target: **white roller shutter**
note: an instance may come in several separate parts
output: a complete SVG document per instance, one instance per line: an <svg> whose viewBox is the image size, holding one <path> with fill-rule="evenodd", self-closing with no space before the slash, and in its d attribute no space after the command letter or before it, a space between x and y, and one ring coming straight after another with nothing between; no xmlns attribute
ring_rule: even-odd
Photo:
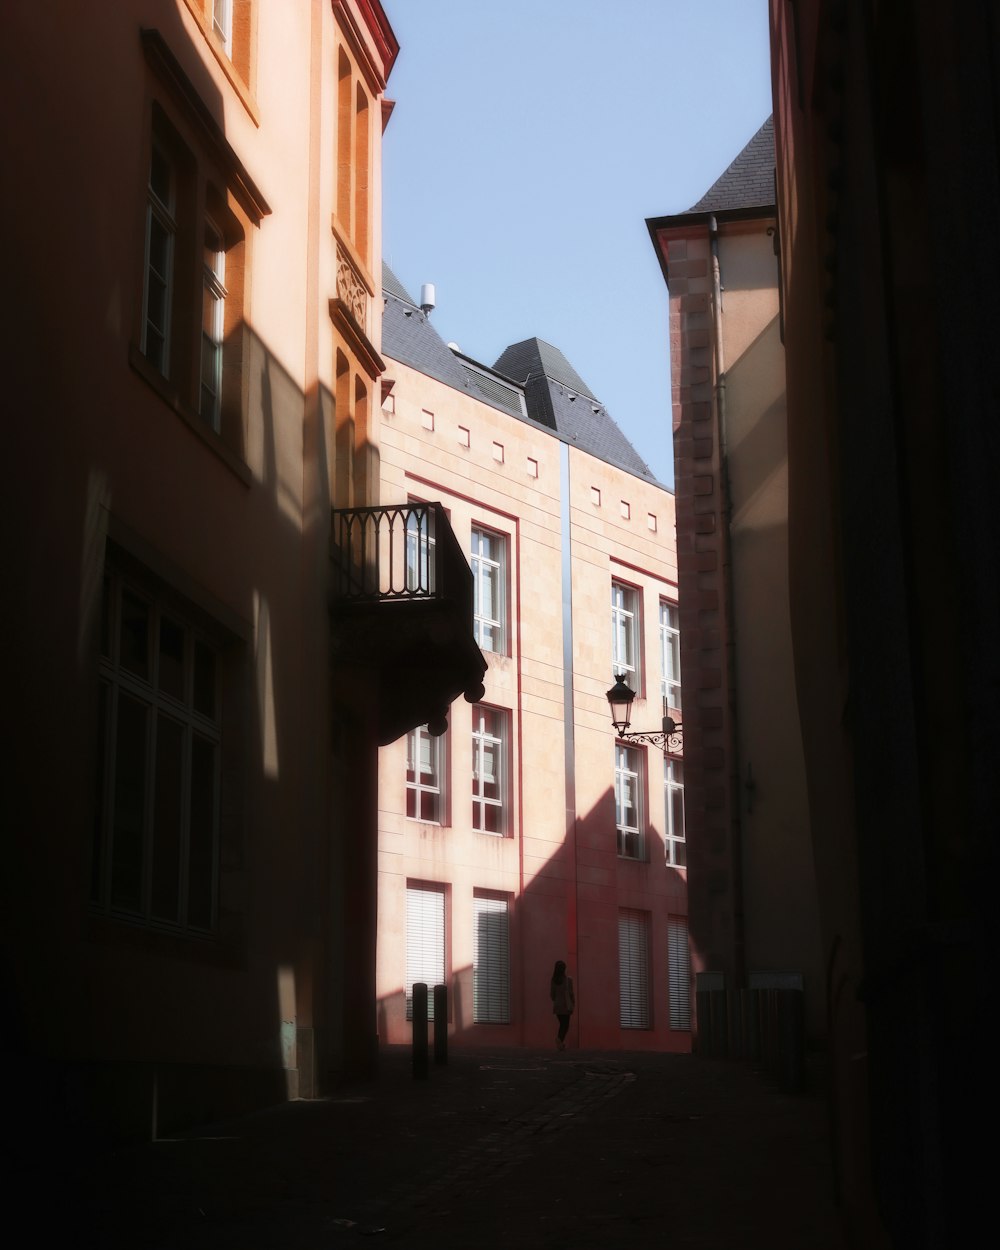
<svg viewBox="0 0 1000 1250"><path fill-rule="evenodd" d="M620 1022L621 1028L646 1029L650 1028L649 991L649 929L647 912L623 908L619 913Z"/></svg>
<svg viewBox="0 0 1000 1250"><path fill-rule="evenodd" d="M671 1029L691 1030L690 991L691 976L687 920L671 917L668 924L668 977L670 1024Z"/></svg>
<svg viewBox="0 0 1000 1250"><path fill-rule="evenodd" d="M445 897L443 888L409 885L407 889L406 968L406 1019L412 1019L412 988L415 983L424 982L428 985L428 1018L433 1019L433 986L445 983Z"/></svg>
<svg viewBox="0 0 1000 1250"><path fill-rule="evenodd" d="M509 913L507 899L493 896L475 895L474 901L474 1022L510 1023L509 989Z"/></svg>

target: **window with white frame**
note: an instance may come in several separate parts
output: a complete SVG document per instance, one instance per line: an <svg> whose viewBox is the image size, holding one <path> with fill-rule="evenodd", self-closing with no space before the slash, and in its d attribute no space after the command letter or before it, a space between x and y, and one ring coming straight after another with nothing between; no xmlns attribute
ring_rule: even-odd
<svg viewBox="0 0 1000 1250"><path fill-rule="evenodd" d="M475 830L503 837L507 830L507 716L503 711L483 705L475 705L472 710L473 722L473 735L472 825Z"/></svg>
<svg viewBox="0 0 1000 1250"><path fill-rule="evenodd" d="M623 675L637 693L641 693L640 632L639 594L638 589L617 581L613 581L611 601L612 631L612 667L616 675Z"/></svg>
<svg viewBox="0 0 1000 1250"><path fill-rule="evenodd" d="M506 650L506 538L487 529L472 527L471 562L474 586L474 633L477 644L485 651L504 654Z"/></svg>
<svg viewBox="0 0 1000 1250"><path fill-rule="evenodd" d="M212 20L213 30L223 44L227 56L232 56L232 0L212 0Z"/></svg>
<svg viewBox="0 0 1000 1250"><path fill-rule="evenodd" d="M107 916L202 937L215 931L219 864L220 718L218 646L149 588L109 567L104 579L101 636L98 743L98 804L92 864L91 903Z"/></svg>
<svg viewBox="0 0 1000 1250"><path fill-rule="evenodd" d="M667 756L664 760L664 794L665 804L666 844L665 851L667 864L678 867L686 867L686 844L684 802L683 764L678 758Z"/></svg>
<svg viewBox="0 0 1000 1250"><path fill-rule="evenodd" d="M430 735L426 724L411 731L407 736L406 813L408 818L431 823L444 823L444 805L443 764L446 757L443 737Z"/></svg>
<svg viewBox="0 0 1000 1250"><path fill-rule="evenodd" d="M205 227L203 284L200 415L213 430L219 432L221 416L226 299L225 272L226 253L222 234L211 220L207 218Z"/></svg>
<svg viewBox="0 0 1000 1250"><path fill-rule="evenodd" d="M473 1018L476 1023L510 1023L509 928L509 902L506 896L476 890L473 901L474 938L473 975Z"/></svg>
<svg viewBox="0 0 1000 1250"><path fill-rule="evenodd" d="M166 377L170 375L170 326L174 279L174 253L177 230L176 213L177 170L173 157L164 145L154 138L151 153L146 211L145 262L141 351L156 371Z"/></svg>
<svg viewBox="0 0 1000 1250"><path fill-rule="evenodd" d="M428 988L428 1018L433 1020L433 989L435 985L446 983L445 887L440 885L408 883L406 891L406 972L405 979L406 1019L413 1019L413 985L424 982Z"/></svg>
<svg viewBox="0 0 1000 1250"><path fill-rule="evenodd" d="M691 995L690 991L691 973L687 922L684 918L670 917L668 923L668 994L670 1029L691 1030Z"/></svg>
<svg viewBox="0 0 1000 1250"><path fill-rule="evenodd" d="M647 912L622 908L619 912L619 963L620 1027L630 1029L649 1029L651 1024L649 983L649 916Z"/></svg>
<svg viewBox="0 0 1000 1250"><path fill-rule="evenodd" d="M660 606L661 684L661 690L663 701L663 716L667 715L670 709L681 710L680 634L678 609L676 604L661 599Z"/></svg>
<svg viewBox="0 0 1000 1250"><path fill-rule="evenodd" d="M187 422L196 423L198 418L240 457L245 452L244 407L245 346L244 301L247 258L246 238L248 225L270 210L258 196L242 190L246 180L221 164L209 136L180 130L180 105L154 102L151 112L150 160L146 200L142 302L137 341L129 351L133 366Z"/></svg>
<svg viewBox="0 0 1000 1250"><path fill-rule="evenodd" d="M615 814L617 834L617 847L619 856L640 860L644 858L644 840L642 830L641 791L641 755L638 749L616 743L615 750Z"/></svg>
<svg viewBox="0 0 1000 1250"><path fill-rule="evenodd" d="M406 516L406 589L412 592L433 593L435 586L435 567L436 545L434 529L434 514L432 508L412 502Z"/></svg>

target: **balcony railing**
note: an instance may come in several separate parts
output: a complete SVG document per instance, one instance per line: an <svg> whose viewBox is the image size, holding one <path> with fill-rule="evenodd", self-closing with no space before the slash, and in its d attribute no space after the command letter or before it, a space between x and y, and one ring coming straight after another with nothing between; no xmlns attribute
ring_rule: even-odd
<svg viewBox="0 0 1000 1250"><path fill-rule="evenodd" d="M343 605L392 601L448 600L459 606L463 615L468 614L471 634L472 606L472 573L441 503L410 503L405 505L333 510L332 532L335 598Z"/></svg>

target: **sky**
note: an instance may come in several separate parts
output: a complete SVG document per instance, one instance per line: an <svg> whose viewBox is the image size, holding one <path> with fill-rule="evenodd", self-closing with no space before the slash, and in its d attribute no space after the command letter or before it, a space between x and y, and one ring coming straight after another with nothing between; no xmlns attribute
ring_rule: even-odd
<svg viewBox="0 0 1000 1250"><path fill-rule="evenodd" d="M382 4L401 46L386 94L395 103L383 146L383 257L415 300L425 282L436 286L432 321L441 336L475 359L491 365L507 345L537 336L560 349L663 484L673 488L669 379L668 294L645 221L688 209L722 173L771 112L767 0L394 0Z"/></svg>

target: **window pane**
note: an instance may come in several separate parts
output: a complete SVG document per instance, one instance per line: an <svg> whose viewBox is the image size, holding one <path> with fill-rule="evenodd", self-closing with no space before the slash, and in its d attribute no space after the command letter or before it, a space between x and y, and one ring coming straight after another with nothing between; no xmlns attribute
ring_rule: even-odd
<svg viewBox="0 0 1000 1250"><path fill-rule="evenodd" d="M135 911L140 910L142 895L143 840L146 790L147 706L128 696L119 692L115 757L115 766L111 904L115 907Z"/></svg>
<svg viewBox="0 0 1000 1250"><path fill-rule="evenodd" d="M106 658L111 658L112 598L112 589L111 578L104 576L102 586L101 610L100 623L100 654Z"/></svg>
<svg viewBox="0 0 1000 1250"><path fill-rule="evenodd" d="M498 835L503 833L502 816L502 807L494 804L484 804L484 822L482 831Z"/></svg>
<svg viewBox="0 0 1000 1250"><path fill-rule="evenodd" d="M96 902L101 899L103 885L102 878L104 859L104 818L107 810L106 773L108 722L111 692L106 682L102 681L99 687L99 706L96 759L98 798L93 836L91 871L91 899Z"/></svg>
<svg viewBox="0 0 1000 1250"><path fill-rule="evenodd" d="M507 1023L510 1019L509 996L509 940L508 905L505 900L475 896L474 902L473 1018L475 1022Z"/></svg>
<svg viewBox="0 0 1000 1250"><path fill-rule="evenodd" d="M619 916L620 1024L622 1028L634 1028L645 1029L650 1027L649 994L649 946L647 913L631 910L622 910Z"/></svg>
<svg viewBox="0 0 1000 1250"><path fill-rule="evenodd" d="M216 748L210 741L195 735L192 741L187 924L206 929L212 928L214 885L213 873L215 840L216 784Z"/></svg>
<svg viewBox="0 0 1000 1250"><path fill-rule="evenodd" d="M170 243L172 236L166 225L150 209L149 242L149 265L151 270L160 280L160 289L163 290L168 274L170 258ZM161 316L153 316L153 305L150 304L148 314L155 323L162 327L164 320Z"/></svg>
<svg viewBox="0 0 1000 1250"><path fill-rule="evenodd" d="M216 715L216 654L210 647L200 640L196 640L194 647L194 678L193 701L195 710L208 718L215 719Z"/></svg>
<svg viewBox="0 0 1000 1250"><path fill-rule="evenodd" d="M179 700L184 698L184 653L185 631L183 627L166 617L161 617L159 631L159 663L158 684L161 691Z"/></svg>
<svg viewBox="0 0 1000 1250"><path fill-rule="evenodd" d="M127 589L123 589L121 600L120 655L121 665L142 678L148 678L149 660L149 610L147 604Z"/></svg>
<svg viewBox="0 0 1000 1250"><path fill-rule="evenodd" d="M152 855L151 912L155 918L176 923L179 919L180 864L182 829L183 743L184 732L182 725L161 715L157 720L157 733Z"/></svg>
<svg viewBox="0 0 1000 1250"><path fill-rule="evenodd" d="M433 1019L433 986L445 983L445 891L438 889L407 886L406 966L405 987L408 1019L412 1018L412 990L415 983L424 982L428 988L428 1017Z"/></svg>
<svg viewBox="0 0 1000 1250"><path fill-rule="evenodd" d="M150 188L163 205L169 210L172 206L172 176L171 163L162 149L154 145L152 150L149 182Z"/></svg>
<svg viewBox="0 0 1000 1250"><path fill-rule="evenodd" d="M499 757L497 743L486 742L482 746L480 757L480 769L481 791L486 797L499 798Z"/></svg>

